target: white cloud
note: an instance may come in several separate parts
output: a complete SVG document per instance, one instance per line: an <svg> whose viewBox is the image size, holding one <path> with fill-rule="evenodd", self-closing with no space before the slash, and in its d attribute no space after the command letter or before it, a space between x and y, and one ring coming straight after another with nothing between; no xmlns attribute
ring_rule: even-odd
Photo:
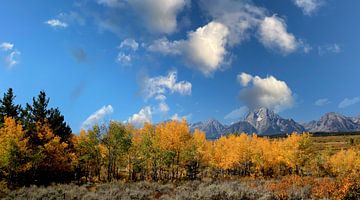
<svg viewBox="0 0 360 200"><path fill-rule="evenodd" d="M237 77L238 82L243 86L247 86L248 85L251 80L252 82L253 77L252 75L245 73L240 73L242 74L238 74Z"/></svg>
<svg viewBox="0 0 360 200"><path fill-rule="evenodd" d="M317 100L316 100L314 104L317 106L324 106L331 103L328 98L322 98Z"/></svg>
<svg viewBox="0 0 360 200"><path fill-rule="evenodd" d="M193 32L189 32L187 40L169 41L165 38L162 38L156 41L148 47L148 50L155 52L159 52L165 55L183 55L193 68L197 69L205 75L208 76L220 69L224 61L227 51L226 52L227 38L229 32L228 28L224 25L218 22L212 21L206 25L197 29Z"/></svg>
<svg viewBox="0 0 360 200"><path fill-rule="evenodd" d="M83 122L81 127L84 129L87 129L94 125L98 123L102 120L108 115L112 114L114 111L112 106L110 105L106 105L108 106L104 106L92 114Z"/></svg>
<svg viewBox="0 0 360 200"><path fill-rule="evenodd" d="M219 69L224 60L224 58L227 52L225 48L227 43L227 37L229 33L228 28L224 25L220 23L216 22L211 22L206 25L197 29L195 32L190 32L186 47L186 53L188 58L193 62L195 67L199 70L205 75L209 75Z"/></svg>
<svg viewBox="0 0 360 200"><path fill-rule="evenodd" d="M253 77L240 92L240 98L245 104L245 105L251 109L261 107L265 107L273 110L277 112L287 109L292 107L294 103L294 98L291 90L288 86L284 81L277 80L275 77L271 76L265 77L267 78L262 78L258 76L253 76ZM240 80L241 83L244 80Z"/></svg>
<svg viewBox="0 0 360 200"><path fill-rule="evenodd" d="M178 55L182 54L182 50L184 43L184 41L174 41L172 42L168 40L168 39L164 37L154 41L153 43L149 45L147 49L152 52L158 52L165 55Z"/></svg>
<svg viewBox="0 0 360 200"><path fill-rule="evenodd" d="M341 53L342 50L340 45L335 43L334 44L330 44L319 46L318 47L318 52L320 56L321 54L321 56L329 53L338 54L336 53Z"/></svg>
<svg viewBox="0 0 360 200"><path fill-rule="evenodd" d="M304 14L307 15L311 15L319 9L323 4L324 3L323 0L293 0L293 1L297 7L301 8Z"/></svg>
<svg viewBox="0 0 360 200"><path fill-rule="evenodd" d="M225 25L229 28L229 34L228 38L229 45L233 45L238 44L247 39L251 36L251 30L258 26L258 25L265 16L266 10L260 7L254 5L251 1L245 0L200 0L201 9L203 9L213 20L221 23Z"/></svg>
<svg viewBox="0 0 360 200"><path fill-rule="evenodd" d="M150 123L152 120L152 110L150 106L145 106L147 107L142 108L139 112L130 117L127 121L127 123L130 123L137 127L142 127L146 121L147 122Z"/></svg>
<svg viewBox="0 0 360 200"><path fill-rule="evenodd" d="M205 25L196 29L196 30L188 33L187 39L170 41L166 38L157 39L147 47L149 51L161 53L165 55L179 55L183 56L189 65L203 73L206 76L210 76L216 71L221 69L227 61L227 55L230 55L228 49L238 44L254 35L254 32L258 32L257 37L265 47L280 52L285 55L293 52L301 47L306 54L311 50L311 46L299 39L295 38L295 36L287 31L287 26L284 20L279 17L275 16L266 17L267 10L253 4L252 1L244 0L199 0L200 7L209 17L212 21Z"/></svg>
<svg viewBox="0 0 360 200"><path fill-rule="evenodd" d="M260 42L267 48L275 50L280 52L286 55L293 52L298 48L300 44L299 43L293 34L287 32L287 26L285 22L282 18L278 17L274 15L270 17L265 17L263 21L261 23L258 32Z"/></svg>
<svg viewBox="0 0 360 200"><path fill-rule="evenodd" d="M176 30L177 26L177 14L181 12L184 8L188 0L133 0L129 2L135 9L141 15L145 21L148 28L152 31L162 33L168 33L166 34L172 33Z"/></svg>
<svg viewBox="0 0 360 200"><path fill-rule="evenodd" d="M150 99L155 99L159 103L157 107L154 107L153 114L166 113L170 110L170 106L166 103L167 95L170 94L177 93L181 95L190 95L192 88L192 83L185 81L177 81L177 71L170 71L167 76L146 77L144 78L141 86L142 88L142 93L146 101Z"/></svg>
<svg viewBox="0 0 360 200"><path fill-rule="evenodd" d="M14 45L14 44L8 42L4 42L0 45L0 49L4 51L8 51L13 49Z"/></svg>
<svg viewBox="0 0 360 200"><path fill-rule="evenodd" d="M21 54L22 53L16 50L13 51L8 55L5 57L5 63L8 67L12 68L14 66L19 63L19 57Z"/></svg>
<svg viewBox="0 0 360 200"><path fill-rule="evenodd" d="M159 105L159 111L163 113L167 113L170 109L168 105L164 102L160 102Z"/></svg>
<svg viewBox="0 0 360 200"><path fill-rule="evenodd" d="M7 67L11 68L19 63L19 61L21 53L19 50L13 48L16 46L12 43L8 42L4 42L0 44L0 50L4 51L4 54L1 55L4 62Z"/></svg>
<svg viewBox="0 0 360 200"><path fill-rule="evenodd" d="M360 97L356 97L349 99L350 98L345 98L344 100L339 103L338 107L341 108L345 108L356 104L360 102Z"/></svg>
<svg viewBox="0 0 360 200"><path fill-rule="evenodd" d="M159 97L159 95L161 95L165 96L168 92L173 93L178 93L181 95L190 95L191 93L192 85L190 82L184 81L177 81L177 72L175 71L170 71L167 76L159 76L150 78L146 78L143 80L142 89L145 99L149 99L155 97Z"/></svg>
<svg viewBox="0 0 360 200"><path fill-rule="evenodd" d="M65 28L69 25L68 24L57 19L51 19L45 22L45 24L47 24L52 27L57 28Z"/></svg>
<svg viewBox="0 0 360 200"><path fill-rule="evenodd" d="M164 95L160 94L161 95L158 95L154 98L159 101L164 101L168 98Z"/></svg>
<svg viewBox="0 0 360 200"><path fill-rule="evenodd" d="M123 64L130 64L132 60L132 59L131 55L122 53L120 53L122 52L118 53L118 55L116 59L117 62Z"/></svg>
<svg viewBox="0 0 360 200"><path fill-rule="evenodd" d="M128 39L123 40L119 46L119 48L123 49L124 47L125 49L128 48L132 50L135 51L137 50L139 46L138 41L137 43L134 39L130 38L126 38Z"/></svg>
<svg viewBox="0 0 360 200"><path fill-rule="evenodd" d="M236 109L227 114L224 118L225 119L230 119L232 120L237 119L237 120L243 117L248 113L249 109L247 106L243 106L241 107Z"/></svg>

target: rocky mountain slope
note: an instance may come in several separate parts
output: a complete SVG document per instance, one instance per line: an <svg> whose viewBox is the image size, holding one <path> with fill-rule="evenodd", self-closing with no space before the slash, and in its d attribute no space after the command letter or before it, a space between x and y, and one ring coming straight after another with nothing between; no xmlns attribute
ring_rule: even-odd
<svg viewBox="0 0 360 200"><path fill-rule="evenodd" d="M234 133L246 133L250 134L255 133L262 135L286 134L289 133L296 132L300 133L305 131L314 132L349 132L360 131L360 116L354 117L349 117L333 112L327 113L318 120L314 120L309 122L300 124L291 119L285 119L267 108L260 108L251 111L248 113L243 121L239 121L230 125L222 125L219 121L212 119L202 122L198 122L190 125L190 130L200 129L206 133L207 138L211 139L215 139L227 134Z"/></svg>
<svg viewBox="0 0 360 200"><path fill-rule="evenodd" d="M225 126L218 121L214 119L210 119L208 120L203 122L199 122L192 124L190 124L190 130L193 131L196 129L198 129L205 132L208 139L215 139L221 136L223 133L225 129Z"/></svg>
<svg viewBox="0 0 360 200"><path fill-rule="evenodd" d="M317 121L312 121L310 122L305 124L306 130L312 132L344 132L359 131L360 129L360 122L359 118L354 117L356 118L347 117L338 113L330 112L331 113L327 113L323 116Z"/></svg>
<svg viewBox="0 0 360 200"><path fill-rule="evenodd" d="M258 134L261 135L269 135L276 134L289 133L296 132L300 133L305 131L304 127L293 120L291 119L285 119L281 117L277 114L270 110L266 108L260 108L252 111L246 116L245 121L251 124L256 129Z"/></svg>

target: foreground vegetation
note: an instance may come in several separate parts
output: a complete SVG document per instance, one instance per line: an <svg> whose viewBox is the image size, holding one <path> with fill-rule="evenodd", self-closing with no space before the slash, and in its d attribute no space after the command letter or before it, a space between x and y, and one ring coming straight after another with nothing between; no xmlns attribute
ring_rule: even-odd
<svg viewBox="0 0 360 200"><path fill-rule="evenodd" d="M11 88L0 101L0 190L3 195L12 198L19 195L24 198L43 198L37 195L70 195L70 198L85 198L83 193L85 186L52 186L45 189L41 187L32 187L15 190L24 186L37 185L49 185L53 183L94 184L95 191L88 192L95 200L106 192L115 195L132 195L131 190L140 193L141 187L146 187L144 200L164 187L156 183L170 183L171 193L165 193L169 196L179 195L177 191L189 190L189 194L199 194L193 198L205 198L203 190L209 191L210 199L226 199L241 198L233 195L244 195L240 191L250 195L248 198L255 199L262 197L257 195L269 195L265 198L288 198L292 193L288 191L306 190L306 198L323 198L348 199L360 198L360 152L356 137L344 148L318 148L321 142L313 138L309 133L291 134L284 138L269 138L244 134L231 134L212 141L207 140L204 133L198 130L191 133L186 121L169 121L154 125L148 123L138 129L128 124L112 121L108 124L98 125L89 130L81 130L80 134L72 134L58 108L47 108L49 100L43 92L24 108L13 103L14 97ZM152 184L145 182L126 184L121 181L134 182L142 181L155 182ZM218 180L218 182L192 182L196 180L208 180ZM254 192L262 188L264 192ZM183 181L192 181L183 185ZM194 183L198 186L187 186ZM20 195L35 195L34 197ZM79 193L74 192L77 187ZM72 191L76 194L67 194ZM229 179L237 180L228 182ZM114 182L108 184L103 182ZM65 189L70 187L75 189Z"/></svg>
<svg viewBox="0 0 360 200"><path fill-rule="evenodd" d="M7 193L7 196L3 199L40 199L44 200L49 199L84 199L88 200L103 199L143 199L141 200L152 199L212 199L216 200L223 199L260 199L264 200L289 199L347 199L351 200L358 199L360 191L356 190L349 191L347 188L350 180L346 179L340 180L329 178L299 177L301 176L292 175L276 179L248 178L217 180L208 179L182 182L170 183L144 182L146 181L127 183L119 181L108 183L88 184L79 186L75 184L52 185L47 187L39 186L24 187Z"/></svg>

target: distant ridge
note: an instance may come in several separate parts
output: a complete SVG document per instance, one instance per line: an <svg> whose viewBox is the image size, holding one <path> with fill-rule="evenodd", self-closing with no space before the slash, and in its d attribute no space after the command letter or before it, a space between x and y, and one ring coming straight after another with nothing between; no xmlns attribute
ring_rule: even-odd
<svg viewBox="0 0 360 200"><path fill-rule="evenodd" d="M235 133L245 133L250 134L255 133L259 135L267 135L271 136L274 135L288 134L294 132L301 133L305 131L311 132L332 133L339 133L356 132L360 131L360 116L354 117L349 117L333 112L327 113L318 120L314 120L309 122L300 124L292 119L285 119L271 110L263 107L249 111L244 120L238 121L230 125L225 125L214 119L210 119L203 122L198 122L190 125L191 132L197 129L205 132L208 139L216 139L224 135Z"/></svg>

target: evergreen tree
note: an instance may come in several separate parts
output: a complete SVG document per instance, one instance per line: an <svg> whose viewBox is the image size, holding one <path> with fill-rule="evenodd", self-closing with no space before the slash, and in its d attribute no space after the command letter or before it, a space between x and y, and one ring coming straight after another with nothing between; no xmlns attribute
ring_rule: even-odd
<svg viewBox="0 0 360 200"><path fill-rule="evenodd" d="M0 124L3 124L4 122L4 117L10 117L18 121L21 108L21 106L19 105L14 104L14 100L16 96L13 94L13 90L14 89L10 88L8 90L4 95L2 99L0 99Z"/></svg>
<svg viewBox="0 0 360 200"><path fill-rule="evenodd" d="M50 127L53 131L55 135L60 137L62 141L68 141L70 136L72 132L71 128L65 123L64 116L60 112L58 108L48 108L49 101L50 99L46 97L46 93L42 90L37 97L33 99L33 105L27 104L25 109L22 113L25 127L31 132L36 122L43 123L48 123Z"/></svg>
<svg viewBox="0 0 360 200"><path fill-rule="evenodd" d="M72 132L71 128L67 125L64 119L64 117L60 112L58 108L51 108L49 111L48 121L54 133L65 141L67 141L70 137L72 133Z"/></svg>
<svg viewBox="0 0 360 200"><path fill-rule="evenodd" d="M33 123L38 122L44 123L46 119L49 114L49 110L48 112L47 107L49 102L49 98L46 98L46 93L43 91L41 91L36 99L34 96L32 105L31 105L27 103L25 111L26 118L27 122Z"/></svg>

